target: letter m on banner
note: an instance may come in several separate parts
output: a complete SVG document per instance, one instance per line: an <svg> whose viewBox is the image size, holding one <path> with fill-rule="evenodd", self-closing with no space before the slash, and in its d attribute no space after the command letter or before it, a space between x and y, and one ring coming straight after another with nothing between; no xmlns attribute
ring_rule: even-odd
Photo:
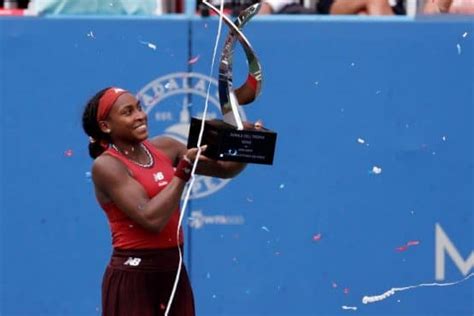
<svg viewBox="0 0 474 316"><path fill-rule="evenodd" d="M449 255L452 260L456 266L461 272L465 277L474 267L474 252L473 250L466 261L465 261L449 238L440 225L437 222L436 226L435 239L435 276L436 280L445 280L445 254Z"/></svg>

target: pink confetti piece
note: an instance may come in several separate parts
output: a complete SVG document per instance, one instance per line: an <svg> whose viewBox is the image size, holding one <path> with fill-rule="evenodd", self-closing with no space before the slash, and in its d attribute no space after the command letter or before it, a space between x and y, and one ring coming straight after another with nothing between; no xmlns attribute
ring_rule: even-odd
<svg viewBox="0 0 474 316"><path fill-rule="evenodd" d="M71 149L69 149L65 151L64 154L66 157L72 157L73 155L73 150Z"/></svg>
<svg viewBox="0 0 474 316"><path fill-rule="evenodd" d="M332 283L332 288L337 288L338 287L337 283L333 282Z"/></svg>
<svg viewBox="0 0 474 316"><path fill-rule="evenodd" d="M347 295L349 294L350 290L349 288L344 288L343 291L344 294Z"/></svg>
<svg viewBox="0 0 474 316"><path fill-rule="evenodd" d="M199 60L200 56L201 55L198 55L192 58L188 61L188 64L194 64Z"/></svg>
<svg viewBox="0 0 474 316"><path fill-rule="evenodd" d="M167 309L166 308L166 305L162 303L160 305L160 309L163 310Z"/></svg>
<svg viewBox="0 0 474 316"><path fill-rule="evenodd" d="M409 248L406 246L399 246L401 247L397 247L396 250L396 251L401 252L405 251Z"/></svg>
<svg viewBox="0 0 474 316"><path fill-rule="evenodd" d="M321 233L317 233L319 234L313 235L312 240L316 242L321 240L322 236Z"/></svg>
<svg viewBox="0 0 474 316"><path fill-rule="evenodd" d="M396 251L400 252L405 251L410 247L413 246L419 245L420 243L420 241L416 240L411 240L413 241L409 241L404 245L396 248Z"/></svg>

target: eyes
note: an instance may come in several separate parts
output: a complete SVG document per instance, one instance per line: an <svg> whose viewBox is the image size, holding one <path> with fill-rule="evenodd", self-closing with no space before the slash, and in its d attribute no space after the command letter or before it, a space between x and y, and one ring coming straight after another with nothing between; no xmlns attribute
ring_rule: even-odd
<svg viewBox="0 0 474 316"><path fill-rule="evenodd" d="M122 109L120 112L121 115L127 116L131 116L135 111L142 112L143 112L142 106L141 106L140 102L136 102L138 103L134 105L128 105L122 108Z"/></svg>

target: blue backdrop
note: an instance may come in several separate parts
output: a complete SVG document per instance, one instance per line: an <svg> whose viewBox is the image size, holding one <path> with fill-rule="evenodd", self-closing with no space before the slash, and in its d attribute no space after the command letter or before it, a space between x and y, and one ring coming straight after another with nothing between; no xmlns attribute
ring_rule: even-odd
<svg viewBox="0 0 474 316"><path fill-rule="evenodd" d="M186 215L187 263L194 288L198 315L334 315L352 313L367 315L472 315L474 311L473 207L473 20L324 19L303 17L294 19L257 18L243 30L256 50L264 68L264 86L260 98L242 110L249 121L262 119L267 127L279 133L274 166L251 165L238 177L230 181L199 177ZM89 97L104 86L117 85L135 91L145 104L153 134L164 134L184 140L189 116L203 113L207 88L210 83L209 117L219 116L214 72L209 73L218 24L216 19L160 18L153 19L49 18L0 18L0 113L1 315L100 315L100 283L111 249L107 222L94 197L86 139L81 128L82 108ZM235 55L235 84L244 82L246 65L240 47ZM361 297L383 294L387 289L409 287L377 303L363 305ZM437 276L436 244L446 260L443 277ZM445 242L448 237L463 263L456 263ZM436 225L442 228L444 240L439 232L436 240ZM449 286L435 285L463 281Z"/></svg>

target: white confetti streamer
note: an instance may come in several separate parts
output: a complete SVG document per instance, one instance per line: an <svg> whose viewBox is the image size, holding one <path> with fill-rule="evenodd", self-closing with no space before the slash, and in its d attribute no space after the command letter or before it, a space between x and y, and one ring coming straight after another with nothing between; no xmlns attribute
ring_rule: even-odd
<svg viewBox="0 0 474 316"><path fill-rule="evenodd" d="M397 292L404 291L421 287L439 287L452 286L458 284L467 280L473 276L474 276L474 273L471 273L463 279L462 279L458 281L446 283L424 283L417 285L410 286L399 288L393 288L387 291L380 295L370 296L364 296L362 299L362 303L365 304L373 303L378 302L384 300L393 295Z"/></svg>

